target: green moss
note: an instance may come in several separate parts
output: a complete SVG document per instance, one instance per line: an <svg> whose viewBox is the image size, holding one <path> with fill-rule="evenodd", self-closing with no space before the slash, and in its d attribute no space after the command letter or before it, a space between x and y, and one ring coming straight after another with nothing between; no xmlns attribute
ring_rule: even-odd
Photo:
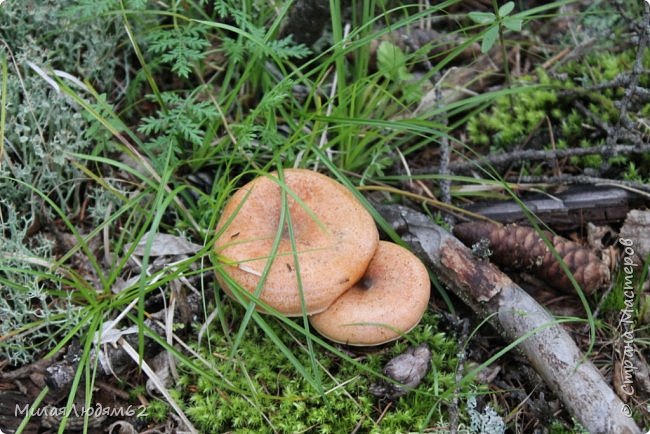
<svg viewBox="0 0 650 434"><path fill-rule="evenodd" d="M239 432L298 432L310 430L326 433L352 432L357 427L363 432L402 432L434 426L435 422L444 417L444 412L432 412L453 391L456 347L455 342L436 330L436 318L428 313L419 326L407 336L415 343L428 343L432 350L432 368L416 391L400 398L382 418L380 423L375 423L379 416L375 399L368 391L369 385L377 381L383 365L392 357L404 351L408 345L407 341L402 341L346 359L343 353L334 354L318 346L314 349L324 394L320 395L294 367L260 328L254 325L249 326L237 354L231 358L229 354L232 343L219 331L214 331L208 343L197 350L212 364L211 372L219 372L219 376L185 373L180 384L185 392L187 414L201 432L222 432L228 430ZM269 321L273 329L283 340L303 366L310 366L310 359L301 336L295 339L275 321ZM227 315L236 318L243 316L242 309L227 302Z"/></svg>
<svg viewBox="0 0 650 434"><path fill-rule="evenodd" d="M608 88L596 91L580 91L586 87L607 83L623 73L630 73L637 54L633 48L622 52L611 52L595 50L580 61L571 62L559 69L554 77L550 77L544 70L538 70L535 76L522 77L515 94L496 97L490 109L470 117L466 126L470 141L476 145L490 146L492 152L508 152L535 137L545 144L549 133L546 119L551 122L555 141L588 147L602 144L593 136L600 131L598 127L586 127L594 124L593 120L576 109L573 103L576 98L597 118L614 126L619 120L619 111L613 102L623 98L625 89L621 87ZM601 155L574 158L570 162L579 167L598 167L604 162ZM625 167L630 159L610 159L609 163ZM639 107L639 116L650 113L650 103ZM644 68L650 68L650 49L644 57ZM561 92L575 90L570 98L561 97ZM640 169L644 177L650 174L647 165ZM646 76L640 80L650 81Z"/></svg>
<svg viewBox="0 0 650 434"><path fill-rule="evenodd" d="M610 313L618 319L622 311L630 307L625 303L629 303L629 298L625 296L625 292L630 290L629 284L639 294L640 277L643 273L641 269L639 270L639 275L635 275L631 281L626 281L625 273L623 273L621 269L613 278L613 285L612 289L602 303L602 308L603 313ZM635 300L635 311L639 311L641 307L640 303L644 300L637 297Z"/></svg>
<svg viewBox="0 0 650 434"><path fill-rule="evenodd" d="M141 415L147 420L153 421L158 423L163 422L168 418L171 410L169 406L165 401L155 399L150 401L145 412Z"/></svg>
<svg viewBox="0 0 650 434"><path fill-rule="evenodd" d="M550 434L588 434L588 431L577 421L573 420L573 427L569 428L565 426L560 422L555 422L551 425L550 430Z"/></svg>
<svg viewBox="0 0 650 434"><path fill-rule="evenodd" d="M634 162L630 162L625 171L623 175L624 179L630 181L644 183L650 183L650 178L644 178L640 173L635 163Z"/></svg>
<svg viewBox="0 0 650 434"><path fill-rule="evenodd" d="M533 84L533 77L524 77L522 81L521 92L514 94L512 107L508 96L503 96L496 99L491 110L479 114L470 118L467 126L471 141L475 143L484 145L488 144L497 149L505 150L523 138L531 131L539 127L546 117L550 113L558 98L555 90L548 88L526 86ZM541 74L540 80L545 83L549 79ZM562 114L556 111L554 115L558 117Z"/></svg>

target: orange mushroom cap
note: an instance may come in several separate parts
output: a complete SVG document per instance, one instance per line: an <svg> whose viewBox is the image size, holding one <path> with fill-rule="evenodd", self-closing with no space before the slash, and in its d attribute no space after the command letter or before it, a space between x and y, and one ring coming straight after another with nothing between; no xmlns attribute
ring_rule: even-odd
<svg viewBox="0 0 650 434"><path fill-rule="evenodd" d="M322 311L362 277L378 245L378 232L372 217L350 191L332 179L313 171L301 169L285 169L284 180L287 190L287 207L293 230L306 313L310 314ZM224 259L222 266L234 281L251 293L255 291L268 259L273 261L259 296L268 305L289 316L302 315L300 292L291 241L286 226L282 230L282 236L275 258L270 258L274 241L279 227L282 204L282 191L276 172L268 176L256 178L237 191L227 203L217 226L217 231L223 231L215 243L215 252ZM223 277L217 274L221 286L231 295Z"/></svg>
<svg viewBox="0 0 650 434"><path fill-rule="evenodd" d="M427 307L430 294L430 280L426 269L422 262L410 251L396 244L380 241L376 252L365 274L361 280L337 299L330 307L321 313L311 316L310 321L313 327L324 336L333 341L349 345L362 346L379 345L396 339L409 331L418 324Z"/></svg>

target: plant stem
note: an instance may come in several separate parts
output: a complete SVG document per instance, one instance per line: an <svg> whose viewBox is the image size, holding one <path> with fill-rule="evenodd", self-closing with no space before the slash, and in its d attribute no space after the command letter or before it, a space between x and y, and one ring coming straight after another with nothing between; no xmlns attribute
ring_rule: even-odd
<svg viewBox="0 0 650 434"><path fill-rule="evenodd" d="M497 0L492 0L492 3L495 15L497 16L497 20L499 37L499 43L501 47L503 62L503 66L505 77L506 85L509 90L511 87L511 80L509 68L509 65L505 43L503 27L503 17L500 16L499 9L499 5L497 4ZM514 115L514 100L512 94L508 94L511 110Z"/></svg>

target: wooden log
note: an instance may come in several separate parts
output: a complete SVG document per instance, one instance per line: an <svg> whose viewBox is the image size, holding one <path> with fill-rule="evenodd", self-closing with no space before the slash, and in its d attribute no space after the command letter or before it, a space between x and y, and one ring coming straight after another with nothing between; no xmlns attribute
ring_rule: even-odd
<svg viewBox="0 0 650 434"><path fill-rule="evenodd" d="M533 367L576 419L591 433L641 434L641 431L632 418L624 414L626 406L611 389L595 366L586 359L571 337L546 310L508 277L489 262L475 257L470 250L452 235L429 220L425 215L405 207L391 205L376 208L447 287L462 299L482 319L491 317L490 322L506 340L512 342L522 339L518 346Z"/></svg>
<svg viewBox="0 0 650 434"><path fill-rule="evenodd" d="M534 213L545 223L557 231L567 231L582 228L587 221L599 225L618 223L624 220L630 209L639 208L650 205L650 200L644 196L622 188L611 186L602 187L590 185L591 186L569 186L566 191L551 195L547 194L538 194L528 197L522 195L522 201L530 211ZM465 207L469 211L479 214L502 223L509 223L528 224L527 215L523 212L521 204L513 200L505 201L488 201L475 203Z"/></svg>

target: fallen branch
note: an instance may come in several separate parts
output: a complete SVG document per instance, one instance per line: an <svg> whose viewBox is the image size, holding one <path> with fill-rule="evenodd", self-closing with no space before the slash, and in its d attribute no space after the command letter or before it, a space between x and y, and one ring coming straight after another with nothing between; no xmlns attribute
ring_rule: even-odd
<svg viewBox="0 0 650 434"><path fill-rule="evenodd" d="M638 182L603 178L584 175L571 175L567 174L558 176L530 176L508 177L505 181L526 184L545 184L555 186L571 184L570 185L578 184L600 186L616 186L629 189L635 193L647 195L650 190L650 186L646 184Z"/></svg>
<svg viewBox="0 0 650 434"><path fill-rule="evenodd" d="M510 223L529 224L528 215L523 211L526 209L534 214L547 225L557 231L568 231L583 228L585 222L590 222L596 225L603 225L619 223L624 220L631 209L639 209L650 205L650 198L627 189L613 186L578 185L566 187L563 191L542 194L520 195L518 200L487 200L463 206L464 209L502 223Z"/></svg>
<svg viewBox="0 0 650 434"><path fill-rule="evenodd" d="M378 210L422 259L430 266L432 271L481 318L491 317L490 322L504 338L511 342L521 340L518 347L528 359L533 367L576 419L591 433L617 433L638 434L642 433L633 420L622 412L627 408L608 385L593 364L587 360L569 335L545 309L503 273L488 262L474 257L469 249L449 233L429 220L425 215L402 206L377 206Z"/></svg>
<svg viewBox="0 0 650 434"><path fill-rule="evenodd" d="M624 124L629 121L627 113L636 89L638 85L640 77L643 71L643 58L647 48L650 44L650 25L646 24L641 30L641 34L637 46L637 52L635 61L630 76L630 81L621 102L619 118L612 134L607 137L607 144L613 145L618 142ZM644 20L647 24L650 18L650 7L645 4L643 15Z"/></svg>
<svg viewBox="0 0 650 434"><path fill-rule="evenodd" d="M516 150L511 152L486 156L476 160L467 161L463 160L456 161L449 164L448 169L456 173L465 173L486 165L497 167L502 167L511 164L524 161L551 161L564 158L576 156L597 155L609 154L614 155L643 155L650 152L650 145L640 140L631 145L604 145L585 148L552 149L530 150ZM414 170L414 174L426 173L430 173L431 169Z"/></svg>

